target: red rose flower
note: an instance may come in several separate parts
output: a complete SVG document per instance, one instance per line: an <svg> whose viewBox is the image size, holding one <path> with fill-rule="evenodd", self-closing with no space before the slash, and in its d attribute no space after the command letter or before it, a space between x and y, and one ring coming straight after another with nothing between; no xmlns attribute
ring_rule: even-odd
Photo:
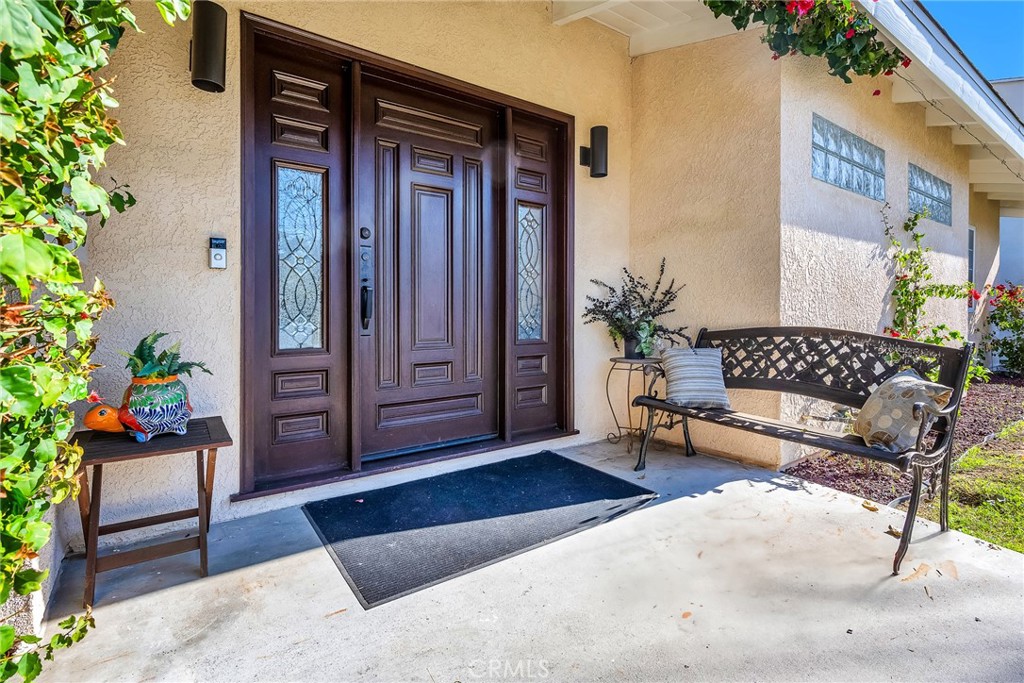
<svg viewBox="0 0 1024 683"><path fill-rule="evenodd" d="M856 30L852 28L851 28L846 32L845 37L846 39L850 39L856 34Z"/></svg>
<svg viewBox="0 0 1024 683"><path fill-rule="evenodd" d="M972 298L975 302L976 301L980 300L981 296L981 295L976 289L972 288L969 293L971 300Z"/></svg>
<svg viewBox="0 0 1024 683"><path fill-rule="evenodd" d="M911 65L912 61L911 58L907 57L900 63L903 68L907 68Z"/></svg>
<svg viewBox="0 0 1024 683"><path fill-rule="evenodd" d="M881 90L877 89L873 91L872 96L878 96L881 94Z"/></svg>
<svg viewBox="0 0 1024 683"><path fill-rule="evenodd" d="M773 53L772 58L773 61L778 60L780 59L780 55L777 53Z"/></svg>
<svg viewBox="0 0 1024 683"><path fill-rule="evenodd" d="M890 69L891 70L886 70L884 73L885 76L889 76L893 75L894 71Z"/></svg>

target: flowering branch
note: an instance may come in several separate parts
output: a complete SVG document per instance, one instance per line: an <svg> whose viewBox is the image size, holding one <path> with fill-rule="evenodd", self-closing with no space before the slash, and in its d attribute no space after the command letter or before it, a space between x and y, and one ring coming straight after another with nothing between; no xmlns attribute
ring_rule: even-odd
<svg viewBox="0 0 1024 683"><path fill-rule="evenodd" d="M891 75L897 67L907 68L912 61L897 48L887 45L880 37L866 14L855 8L851 0L790 0L784 4L773 0L702 0L716 17L729 16L736 29L745 30L752 24L764 24L767 28L761 40L770 46L775 60L787 55L803 54L809 56L822 56L828 61L829 73L851 83L850 72L863 76Z"/></svg>

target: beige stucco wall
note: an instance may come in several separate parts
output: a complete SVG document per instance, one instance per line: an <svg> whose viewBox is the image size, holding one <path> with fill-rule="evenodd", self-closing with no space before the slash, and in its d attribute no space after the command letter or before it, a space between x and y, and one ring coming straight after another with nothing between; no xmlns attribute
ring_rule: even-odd
<svg viewBox="0 0 1024 683"><path fill-rule="evenodd" d="M611 174L605 179L590 179L585 169L576 168L576 310L581 311L589 277L612 278L628 256L630 152L630 68L626 38L589 21L553 27L548 3L385 3L221 2L228 9L227 92L208 94L190 86L188 68L189 24L167 28L148 1L133 5L145 35L126 34L108 69L114 75L127 147L111 150L105 175L130 184L139 205L90 233L86 277L101 276L118 302L97 327L101 338L95 359L107 366L96 372L96 387L103 396L117 400L129 377L116 350L132 348L140 337L157 328L181 339L184 356L206 360L215 376L198 375L189 381L196 415L223 414L231 434L239 436L240 347L240 116L239 29L242 9L576 116L577 145L586 143L591 125L609 125ZM194 505L194 461L185 455L109 467L105 477L104 520L114 520ZM583 327L576 317L576 425L582 434L572 441L593 441L606 435L610 421L604 397L604 374L612 348L605 334L594 326ZM336 494L346 483L237 503L228 500L239 487L239 449L221 450L214 496L213 520L223 520ZM227 270L208 270L207 237L226 236L229 245ZM68 539L81 548L81 533L73 503L62 507L61 522ZM381 486L395 480L382 474Z"/></svg>
<svg viewBox="0 0 1024 683"><path fill-rule="evenodd" d="M986 194L972 191L970 195L969 220L970 226L975 229L975 284L979 292L985 295L983 287L989 284L993 285L998 283L1001 263L1000 240L1000 204L996 201L989 200ZM970 313L970 338L975 341L980 340L984 335L986 325L985 316L987 309L987 298L982 298Z"/></svg>
<svg viewBox="0 0 1024 683"><path fill-rule="evenodd" d="M687 284L671 322L687 324L695 335L700 327L719 328L779 324L780 65L772 60L753 31L642 56L634 60L631 212L631 265L640 273L654 275L661 256L667 257L668 274ZM773 467L778 464L779 442L708 424L695 424L692 431L697 448ZM734 408L764 415L778 415L778 395L733 392Z"/></svg>
<svg viewBox="0 0 1024 683"><path fill-rule="evenodd" d="M828 74L820 60L800 56L782 59L781 243L781 280L780 314L782 325L812 325L878 333L892 320L889 295L892 279L880 211L883 203L811 178L811 114L817 113L885 150L887 202L891 221L900 226L908 213L908 162L912 162L953 185L953 216L952 227L926 219L922 224L936 281L954 283L967 281L966 257L969 197L967 148L952 145L950 127L925 127L925 109L917 104L893 104L890 95L890 78L857 78L851 86ZM969 329L967 307L964 301L933 301L927 308L932 321L942 321L966 333ZM826 407L789 395L783 399L783 418L792 420L828 412ZM800 448L786 443L783 448L783 463L798 457Z"/></svg>

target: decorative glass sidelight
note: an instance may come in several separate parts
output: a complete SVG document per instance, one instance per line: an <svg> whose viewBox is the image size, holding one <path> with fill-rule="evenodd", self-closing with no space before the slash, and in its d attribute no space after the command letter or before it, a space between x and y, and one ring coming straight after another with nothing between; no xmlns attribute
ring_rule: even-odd
<svg viewBox="0 0 1024 683"><path fill-rule="evenodd" d="M544 298L544 283L543 278L544 254L545 208L539 205L533 205L519 202L517 206L517 339L529 341L543 339Z"/></svg>
<svg viewBox="0 0 1024 683"><path fill-rule="evenodd" d="M276 220L278 299L278 349L283 350L323 348L324 180L325 173L280 165L276 169Z"/></svg>

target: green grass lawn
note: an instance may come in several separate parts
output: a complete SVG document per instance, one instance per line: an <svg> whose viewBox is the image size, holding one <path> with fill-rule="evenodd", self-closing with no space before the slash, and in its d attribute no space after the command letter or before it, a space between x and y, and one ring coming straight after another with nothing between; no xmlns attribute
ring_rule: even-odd
<svg viewBox="0 0 1024 683"><path fill-rule="evenodd" d="M954 466L950 492L950 524L951 528L1019 552L1024 552L1024 420L1007 426L992 442L970 448ZM931 501L922 501L921 516L937 521L939 509L938 497Z"/></svg>

